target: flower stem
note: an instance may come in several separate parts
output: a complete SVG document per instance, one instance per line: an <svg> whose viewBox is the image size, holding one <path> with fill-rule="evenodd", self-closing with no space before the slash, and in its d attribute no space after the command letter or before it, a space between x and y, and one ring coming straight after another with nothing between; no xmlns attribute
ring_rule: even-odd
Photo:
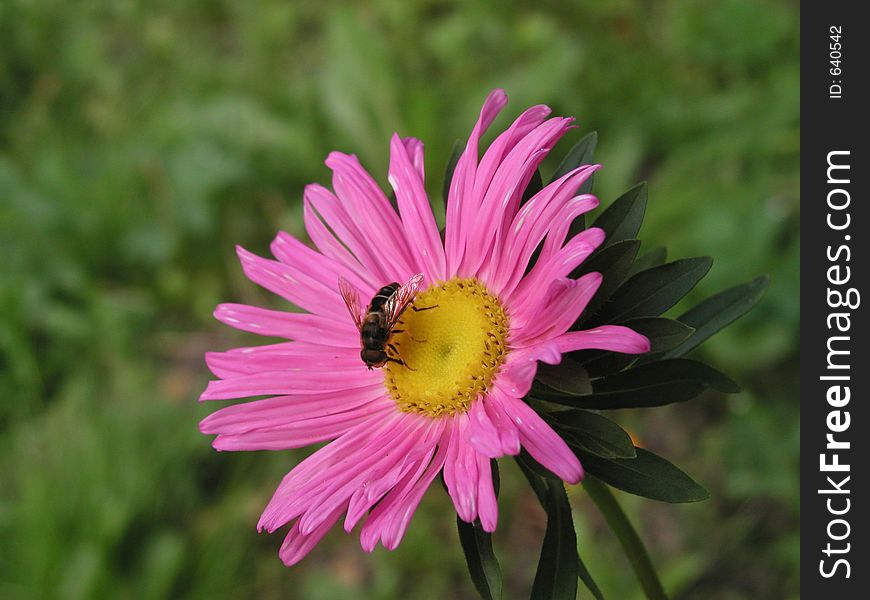
<svg viewBox="0 0 870 600"><path fill-rule="evenodd" d="M611 529L618 539L646 595L649 600L667 600L667 596L657 575L644 545L627 516L618 503L606 484L587 473L582 485L604 517Z"/></svg>

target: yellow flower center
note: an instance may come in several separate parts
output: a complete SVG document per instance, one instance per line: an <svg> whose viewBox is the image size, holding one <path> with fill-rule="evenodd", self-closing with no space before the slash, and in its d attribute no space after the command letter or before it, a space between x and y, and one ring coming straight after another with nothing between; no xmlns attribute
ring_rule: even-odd
<svg viewBox="0 0 870 600"><path fill-rule="evenodd" d="M488 389L507 351L508 321L500 302L477 279L454 279L432 287L417 295L412 306L407 308L395 328L400 332L394 334L391 341L404 365L391 362L384 367L386 386L400 409L405 412L418 413L435 417L467 411L474 400Z"/></svg>

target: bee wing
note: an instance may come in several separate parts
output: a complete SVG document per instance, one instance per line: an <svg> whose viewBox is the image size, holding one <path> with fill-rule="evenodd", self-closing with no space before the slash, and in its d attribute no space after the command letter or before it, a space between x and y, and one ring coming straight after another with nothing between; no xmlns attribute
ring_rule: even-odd
<svg viewBox="0 0 870 600"><path fill-rule="evenodd" d="M357 329L361 331L365 315L364 308L361 303L358 290L347 280L343 277L339 276L338 283L341 296L345 303L353 319Z"/></svg>
<svg viewBox="0 0 870 600"><path fill-rule="evenodd" d="M413 300L419 290L422 281L424 277L423 273L418 273L410 278L407 282L398 288L384 304L384 310L387 317L387 325L388 329L392 329L404 310Z"/></svg>

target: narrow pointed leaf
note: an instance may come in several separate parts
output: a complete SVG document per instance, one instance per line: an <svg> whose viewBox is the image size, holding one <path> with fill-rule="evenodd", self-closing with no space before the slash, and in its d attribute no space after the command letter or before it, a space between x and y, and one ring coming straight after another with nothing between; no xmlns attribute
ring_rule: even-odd
<svg viewBox="0 0 870 600"><path fill-rule="evenodd" d="M500 566L492 548L491 534L483 530L479 522L472 524L466 523L457 517L457 525L460 541L466 560L468 570L476 589L484 600L499 600L502 595L502 579ZM490 460L495 495L498 496L500 487L500 479L497 460Z"/></svg>
<svg viewBox="0 0 870 600"><path fill-rule="evenodd" d="M569 410L551 413L548 415L571 447L605 458L633 458L636 454L631 438L619 425L599 414L583 410Z"/></svg>
<svg viewBox="0 0 870 600"><path fill-rule="evenodd" d="M712 259L707 256L679 260L641 272L632 277L620 287L611 299L591 321L596 323L609 322L618 322L637 317L657 316L669 309L681 299L706 275L712 264Z"/></svg>
<svg viewBox="0 0 870 600"><path fill-rule="evenodd" d="M647 186L645 182L635 186L614 201L598 217L592 226L602 228L606 233L605 244L611 245L624 240L636 238L644 217L647 199Z"/></svg>
<svg viewBox="0 0 870 600"><path fill-rule="evenodd" d="M663 246L658 246L639 256L630 268L628 278L642 271L664 264L667 258L667 249Z"/></svg>
<svg viewBox="0 0 870 600"><path fill-rule="evenodd" d="M640 246L640 240L624 240L607 247L595 254L581 265L571 276L576 279L588 273L597 272L602 274L602 283L577 322L579 324L590 316L595 314L599 309L612 295L624 281L634 261Z"/></svg>
<svg viewBox="0 0 870 600"><path fill-rule="evenodd" d="M556 391L571 395L583 395L592 393L592 385L588 374L583 367L569 357L565 357L559 365L551 365L544 363L539 364L536 377L539 381Z"/></svg>
<svg viewBox="0 0 870 600"><path fill-rule="evenodd" d="M695 330L679 321L662 317L640 317L620 323L644 335L650 340L651 346L650 354L638 356L595 350L579 351L570 355L584 367L591 377L601 377L621 371L636 361L639 365L650 361L646 358L671 349L684 342Z"/></svg>
<svg viewBox="0 0 870 600"><path fill-rule="evenodd" d="M483 530L479 523L471 524L463 521L457 517L457 525L460 541L465 557L470 576L480 596L485 600L498 600L502 595L502 579L500 567L493 551L491 535Z"/></svg>
<svg viewBox="0 0 870 600"><path fill-rule="evenodd" d="M730 288L703 301L679 317L678 320L695 329L695 333L681 344L669 350L667 356L682 356L723 328L736 320L749 311L761 299L769 284L769 276L764 275L744 284Z"/></svg>
<svg viewBox="0 0 870 600"><path fill-rule="evenodd" d="M577 452L579 458L587 471L611 486L632 494L669 503L684 503L701 501L710 497L708 492L680 469L665 459L643 448L636 448L637 457L630 459L607 459L583 452Z"/></svg>
<svg viewBox="0 0 870 600"><path fill-rule="evenodd" d="M705 390L711 388L727 393L736 393L741 389L733 380L712 367L701 362L682 358L673 358L642 365L592 381L594 393L582 396L566 396L535 391L534 395L540 399L572 407L605 410L660 406L692 399Z"/></svg>
<svg viewBox="0 0 870 600"><path fill-rule="evenodd" d="M578 586L578 564L577 542L572 517L571 507L562 482L558 480L546 479L544 483L547 489L546 498L547 525L540 557L530 597L534 600L575 600Z"/></svg>
<svg viewBox="0 0 870 600"><path fill-rule="evenodd" d="M554 181L580 166L588 164L593 164L594 157L594 153L598 140L597 132L593 131L586 135L576 144L572 148L561 162L551 178L550 182ZM592 186L592 177L584 183L584 187L588 185L588 189L580 188L577 194L590 193Z"/></svg>
<svg viewBox="0 0 870 600"><path fill-rule="evenodd" d="M574 169L582 165L593 164L594 158L594 153L598 140L597 132L590 132L579 141L568 153L558 166L549 182L554 181ZM572 223L569 229L568 240L586 228L585 215L579 215ZM577 189L577 195L591 193L594 185L594 173Z"/></svg>

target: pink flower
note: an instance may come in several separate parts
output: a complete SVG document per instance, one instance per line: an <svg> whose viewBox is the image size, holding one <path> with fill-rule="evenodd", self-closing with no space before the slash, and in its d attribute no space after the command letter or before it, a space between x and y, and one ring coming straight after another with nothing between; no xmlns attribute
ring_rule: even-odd
<svg viewBox="0 0 870 600"><path fill-rule="evenodd" d="M219 400L258 396L272 396L219 409L201 422L201 432L217 435L212 445L219 450L283 450L329 441L286 475L260 518L258 528L271 532L292 522L279 554L287 566L299 562L343 515L347 532L361 522L361 547L370 552L379 541L389 550L397 547L426 489L441 471L459 517L468 523L478 519L486 532L495 530L498 511L489 460L527 450L533 458L568 483L579 483L584 473L581 464L563 440L523 400L535 377L537 361L556 364L564 353L586 348L638 354L650 350L647 338L625 327L607 325L584 331L569 331L602 282L598 272L573 280L567 276L603 242L604 231L592 227L566 241L572 219L599 205L595 196L574 194L599 165L580 166L547 186L521 206L522 194L542 159L571 126L572 118L548 118L548 106L530 107L478 157L478 141L508 100L501 89L488 95L454 173L450 189L443 243L424 188L423 144L415 138L392 137L389 176L399 213L354 156L332 152L325 163L333 170L333 192L316 184L305 188L303 220L316 251L282 231L271 245L274 261L237 249L244 271L251 280L307 312L285 312L234 304L218 305L215 318L238 329L293 341L206 354L207 365L219 379L209 383L200 400ZM407 281L419 272L425 277L410 309L404 311L390 340L396 361L371 370L360 359L360 333L339 292L339 277L358 289L364 304L385 284ZM541 249L533 268L526 270L537 247Z"/></svg>

